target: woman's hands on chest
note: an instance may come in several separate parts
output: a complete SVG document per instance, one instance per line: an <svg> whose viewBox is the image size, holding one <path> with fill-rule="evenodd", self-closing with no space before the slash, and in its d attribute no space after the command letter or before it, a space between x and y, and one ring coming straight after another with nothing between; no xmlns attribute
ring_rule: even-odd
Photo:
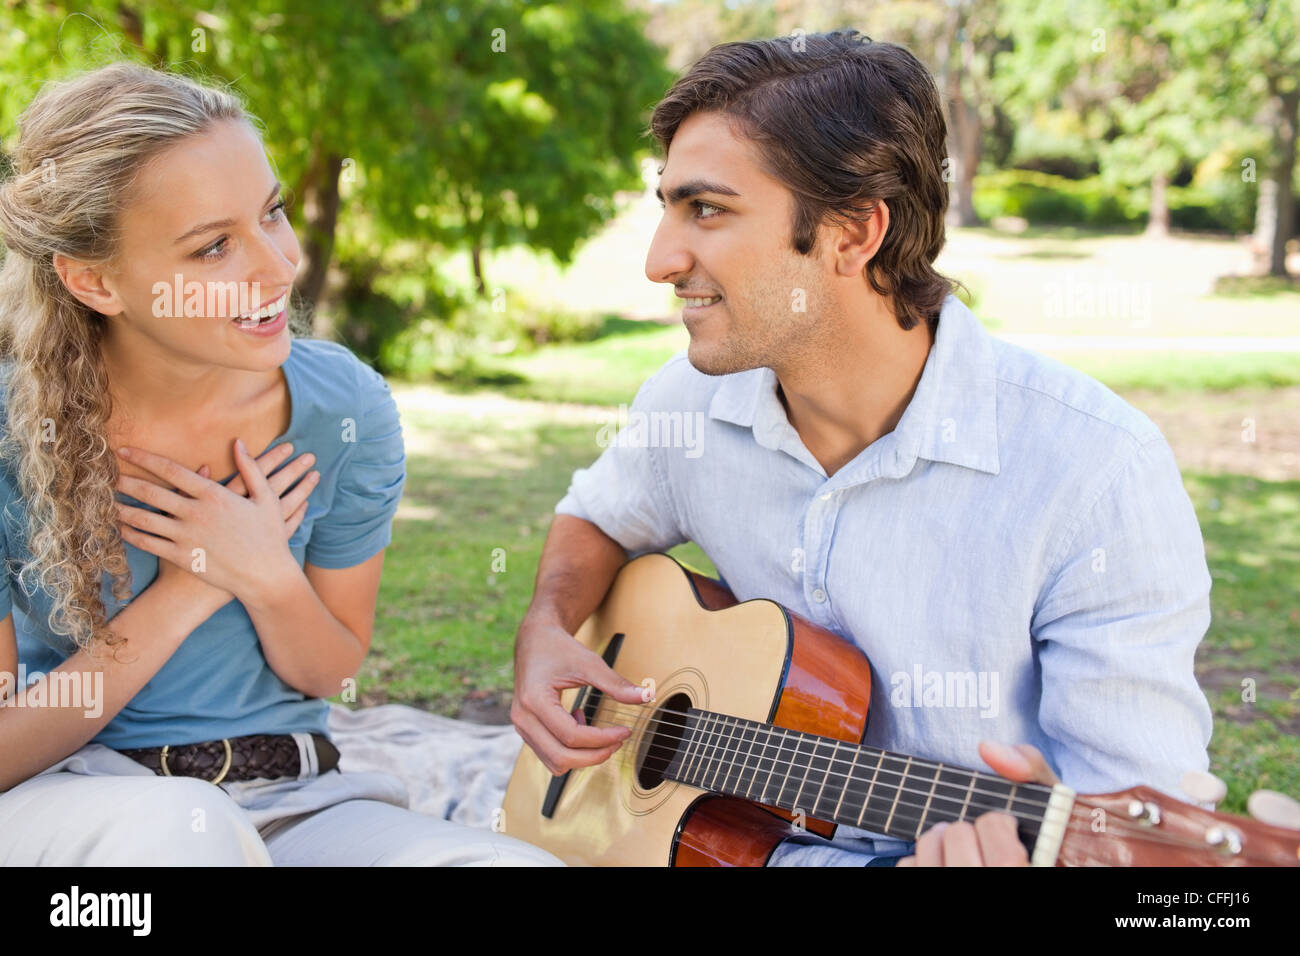
<svg viewBox="0 0 1300 956"><path fill-rule="evenodd" d="M179 570L246 602L259 597L289 575L301 572L287 544L306 514L308 496L316 487L319 475L309 471L315 457L307 453L270 475L292 455L292 446L285 442L255 460L238 442L233 455L238 473L227 487L209 479L205 465L197 473L168 458L134 447L118 449L123 459L157 477L166 485L121 473L117 489L161 510L162 515L118 502L119 527L124 540L174 566L168 570L160 563L159 578Z"/></svg>

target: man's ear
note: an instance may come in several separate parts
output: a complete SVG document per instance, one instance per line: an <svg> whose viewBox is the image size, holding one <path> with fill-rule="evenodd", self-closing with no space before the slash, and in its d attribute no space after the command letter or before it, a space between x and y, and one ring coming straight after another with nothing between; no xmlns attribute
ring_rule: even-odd
<svg viewBox="0 0 1300 956"><path fill-rule="evenodd" d="M78 300L96 312L108 316L117 315L123 311L123 307L116 293L104 283L104 267L72 259L61 254L56 254L51 261L61 281Z"/></svg>
<svg viewBox="0 0 1300 956"><path fill-rule="evenodd" d="M872 214L860 222L853 222L836 230L834 248L837 274L848 277L863 275L867 265L876 254L887 232L889 223L889 209L885 200L874 200Z"/></svg>

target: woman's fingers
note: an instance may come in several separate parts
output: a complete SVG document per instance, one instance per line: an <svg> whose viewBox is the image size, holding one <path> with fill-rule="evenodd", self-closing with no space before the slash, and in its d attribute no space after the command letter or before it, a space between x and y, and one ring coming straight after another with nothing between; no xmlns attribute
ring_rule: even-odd
<svg viewBox="0 0 1300 956"><path fill-rule="evenodd" d="M292 455L293 447L291 443L285 442L268 451L258 458L257 462L263 474L268 476L268 480L274 490L282 494L283 487L276 489L275 484L278 477L271 474ZM241 475L237 473L225 487L234 493L243 496L247 495L247 488Z"/></svg>
<svg viewBox="0 0 1300 956"><path fill-rule="evenodd" d="M286 539L291 538L303 521L307 512L307 502L304 500L294 511L289 517L285 525L286 535Z"/></svg>
<svg viewBox="0 0 1300 956"><path fill-rule="evenodd" d="M281 496L282 512L286 518L295 513L306 501L309 496L317 487L319 480L319 474L314 471L308 474L289 492Z"/></svg>

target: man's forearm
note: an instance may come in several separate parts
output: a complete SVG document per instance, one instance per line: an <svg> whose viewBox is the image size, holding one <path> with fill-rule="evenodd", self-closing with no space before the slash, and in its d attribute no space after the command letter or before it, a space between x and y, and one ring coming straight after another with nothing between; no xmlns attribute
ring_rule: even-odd
<svg viewBox="0 0 1300 956"><path fill-rule="evenodd" d="M602 601L619 569L626 563L628 555L624 548L589 521L560 513L554 520L545 543L527 617L555 622L570 633L574 632Z"/></svg>

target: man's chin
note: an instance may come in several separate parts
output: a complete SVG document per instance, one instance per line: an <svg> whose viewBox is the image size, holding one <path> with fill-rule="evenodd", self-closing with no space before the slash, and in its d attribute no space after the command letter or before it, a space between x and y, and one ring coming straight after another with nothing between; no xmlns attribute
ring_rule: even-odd
<svg viewBox="0 0 1300 956"><path fill-rule="evenodd" d="M726 375L759 367L755 364L746 362L743 357L725 348L712 344L705 344L692 337L687 354L688 360L695 369L703 374L714 376Z"/></svg>

